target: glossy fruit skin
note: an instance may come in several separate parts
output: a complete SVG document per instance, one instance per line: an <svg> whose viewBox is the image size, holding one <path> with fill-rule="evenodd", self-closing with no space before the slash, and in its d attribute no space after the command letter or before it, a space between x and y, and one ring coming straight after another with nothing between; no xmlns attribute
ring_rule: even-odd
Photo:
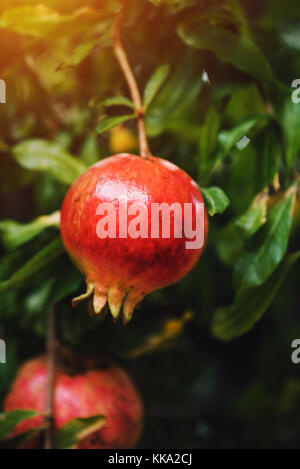
<svg viewBox="0 0 300 469"><path fill-rule="evenodd" d="M96 415L104 415L106 419L103 428L86 437L76 445L79 449L129 449L135 447L142 431L143 411L141 399L126 373L117 367L110 367L98 370L90 370L83 374L70 376L56 368L54 394L54 413L55 429L59 428L74 418L84 418ZM39 357L24 364L19 371L11 390L4 401L4 412L20 409L27 409L44 412L46 373L46 365L44 357ZM36 416L18 424L12 437L38 427L43 424L43 416ZM36 443L32 439L33 448Z"/></svg>
<svg viewBox="0 0 300 469"><path fill-rule="evenodd" d="M136 202L145 204L149 209L152 203L166 203L170 205L176 202L182 206L186 203L194 204L204 202L198 185L182 170L168 161L154 157L147 159L131 154L121 154L107 158L92 166L77 180L73 183L66 196L61 210L61 232L64 245L75 262L85 275L88 287L88 295L94 292L94 309L96 313L100 312L108 300L109 305L114 318L118 317L122 308L124 322L130 320L134 308L146 294L176 282L194 267L203 251L204 246L198 249L186 249L186 237L155 238L111 238L101 239L96 235L97 225L100 217L96 214L99 203L113 203L118 212L124 199L129 204ZM205 211L205 241L207 237L208 223ZM149 233L151 220L149 215ZM84 294L79 300L85 298Z"/></svg>

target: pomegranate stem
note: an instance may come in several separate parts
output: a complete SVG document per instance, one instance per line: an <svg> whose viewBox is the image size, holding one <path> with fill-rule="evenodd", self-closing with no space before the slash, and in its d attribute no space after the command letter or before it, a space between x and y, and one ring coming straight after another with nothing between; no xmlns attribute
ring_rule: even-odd
<svg viewBox="0 0 300 469"><path fill-rule="evenodd" d="M123 0L123 4L115 22L114 33L114 51L128 85L135 108L137 121L140 155L145 158L149 158L151 155L146 133L145 116L141 97L135 77L129 62L128 57L122 43L121 36L121 30L125 19L127 6L128 6L128 0Z"/></svg>

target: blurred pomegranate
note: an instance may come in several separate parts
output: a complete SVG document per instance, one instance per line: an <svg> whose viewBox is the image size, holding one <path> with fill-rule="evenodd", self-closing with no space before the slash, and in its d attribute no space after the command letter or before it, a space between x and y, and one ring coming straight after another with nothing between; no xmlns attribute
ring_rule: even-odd
<svg viewBox="0 0 300 469"><path fill-rule="evenodd" d="M135 446L141 433L143 417L143 410L140 398L130 379L125 372L116 367L108 367L103 369L86 371L84 374L70 375L56 368L54 394L54 421L56 430L74 418L85 418L97 415L105 415L105 424L101 429L91 434L78 442L76 447L82 449L129 449ZM10 411L20 409L28 409L40 412L44 411L46 377L47 373L45 359L40 357L24 364L20 369L10 392L7 396L4 403L4 411ZM15 436L38 427L43 424L43 416L35 416L18 424L11 436ZM36 446L36 439L30 441L32 447Z"/></svg>

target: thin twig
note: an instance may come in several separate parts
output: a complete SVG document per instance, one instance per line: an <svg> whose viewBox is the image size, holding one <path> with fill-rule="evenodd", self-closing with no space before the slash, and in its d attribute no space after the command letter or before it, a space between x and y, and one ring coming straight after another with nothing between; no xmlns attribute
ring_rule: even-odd
<svg viewBox="0 0 300 469"><path fill-rule="evenodd" d="M123 0L123 5L118 15L114 29L114 48L115 54L122 70L128 85L133 102L135 106L137 121L140 152L141 156L148 159L151 155L148 143L146 132L145 119L141 96L138 87L137 83L121 40L121 31L125 18L128 5L128 0Z"/></svg>
<svg viewBox="0 0 300 469"><path fill-rule="evenodd" d="M55 309L53 305L49 311L48 321L47 352L47 361L46 359L47 367L46 394L45 399L45 422L47 426L45 432L44 449L52 449L52 439L54 419L53 412L54 391L55 373Z"/></svg>

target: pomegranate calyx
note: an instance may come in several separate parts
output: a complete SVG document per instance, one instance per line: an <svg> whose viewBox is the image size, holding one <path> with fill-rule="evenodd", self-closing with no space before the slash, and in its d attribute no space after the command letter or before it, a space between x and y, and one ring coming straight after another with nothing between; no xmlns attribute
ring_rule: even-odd
<svg viewBox="0 0 300 469"><path fill-rule="evenodd" d="M93 295L94 289L94 284L92 283L87 283L87 288L86 292L82 294L77 297L72 299L72 306L75 307L81 302Z"/></svg>
<svg viewBox="0 0 300 469"><path fill-rule="evenodd" d="M93 306L94 314L96 314L96 315L101 313L107 302L107 295L101 291L96 288L94 288Z"/></svg>

